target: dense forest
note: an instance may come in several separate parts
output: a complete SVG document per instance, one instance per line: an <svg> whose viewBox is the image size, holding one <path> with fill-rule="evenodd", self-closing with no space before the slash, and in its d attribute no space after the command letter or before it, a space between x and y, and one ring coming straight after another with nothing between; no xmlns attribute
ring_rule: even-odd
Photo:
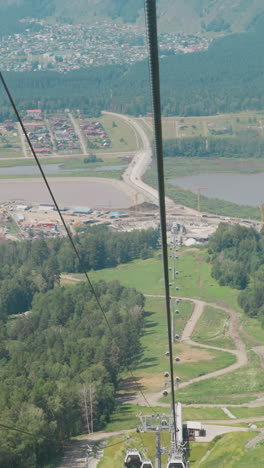
<svg viewBox="0 0 264 468"><path fill-rule="evenodd" d="M167 140L164 141L163 145L164 153L164 157L196 157L200 158L203 157L218 158L222 157L243 158L259 158L264 156L264 139L258 135L254 137L243 135L239 137L196 137Z"/></svg>
<svg viewBox="0 0 264 468"><path fill-rule="evenodd" d="M212 276L218 280L221 285L228 285L234 288L242 290L238 297L238 301L240 305L248 315L259 319L264 327L264 291L263 287L264 277L264 232L259 233L255 229L243 227L237 224L233 226L222 222L213 236L211 237L208 250L212 264Z"/></svg>
<svg viewBox="0 0 264 468"><path fill-rule="evenodd" d="M137 362L141 355L140 335L144 324L144 296L135 290L123 287L116 280L109 283L101 281L93 285L105 315L101 311L89 285L85 282L70 286L60 286L60 271L75 272L81 270L67 239L41 239L36 241L8 242L0 245L0 423L23 432L17 432L6 429L0 431L0 466L7 468L51 468L61 453L63 443L71 436L100 429L106 424L114 407L114 399L121 372ZM90 227L88 231L75 237L75 242L87 270L109 267L135 259L149 257L157 246L159 232L151 230L128 233L112 233L105 227Z"/></svg>
<svg viewBox="0 0 264 468"><path fill-rule="evenodd" d="M9 315L21 313L30 309L35 293L44 292L54 288L59 282L61 272L73 273L82 271L81 267L71 246L67 239L41 239L33 242L27 241L18 242L12 241L0 245L0 320L6 320ZM154 249L157 249L159 234L157 230L136 231L129 233L113 233L105 227L92 227L85 233L75 237L75 243L87 271L113 267L119 264L129 262L137 258L145 259L153 255Z"/></svg>
<svg viewBox="0 0 264 468"><path fill-rule="evenodd" d="M117 282L106 283L102 280L94 286L111 328L111 333L92 293L85 282L75 286L57 287L53 290L35 295L30 314L1 324L0 333L0 403L1 423L25 432L17 432L5 429L0 431L0 466L4 468L33 468L40 467L51 468L56 458L61 452L63 442L71 436L100 429L109 419L110 414L114 407L114 397L118 382L120 372L140 357L140 333L143 326L143 314L144 298L141 293L123 287Z"/></svg>
<svg viewBox="0 0 264 468"><path fill-rule="evenodd" d="M18 21L22 18L40 18L51 15L54 8L53 6L54 0L46 0L41 2L37 2L34 0L24 0L22 1L0 2L0 36L12 33L21 33L28 29L36 28L36 25L33 26L31 23L22 23Z"/></svg>
<svg viewBox="0 0 264 468"><path fill-rule="evenodd" d="M163 57L160 64L161 80L162 110L164 115L204 115L253 109L257 110L264 109L264 79L263 32L231 35L213 42L208 51L191 54ZM46 110L53 110L69 108L78 109L94 117L104 109L136 115L144 114L151 111L148 68L147 60L130 66L126 65L93 67L85 70L78 70L63 74L55 72L6 72L5 77L20 109L41 107ZM0 118L10 115L10 107L2 89L0 96L1 111Z"/></svg>

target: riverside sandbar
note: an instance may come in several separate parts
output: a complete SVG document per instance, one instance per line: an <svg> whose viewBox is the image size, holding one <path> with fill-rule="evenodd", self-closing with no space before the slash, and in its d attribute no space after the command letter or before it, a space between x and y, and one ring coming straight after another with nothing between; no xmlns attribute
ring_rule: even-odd
<svg viewBox="0 0 264 468"><path fill-rule="evenodd" d="M60 207L67 206L72 206L76 205L93 207L126 208L133 204L133 193L128 190L125 184L121 181L109 179L95 178L78 178L74 177L70 178L63 178L50 178L49 181L56 199ZM28 203L32 202L45 203L53 203L42 179L29 178L25 179L2 179L0 182L0 201L19 200L23 200Z"/></svg>

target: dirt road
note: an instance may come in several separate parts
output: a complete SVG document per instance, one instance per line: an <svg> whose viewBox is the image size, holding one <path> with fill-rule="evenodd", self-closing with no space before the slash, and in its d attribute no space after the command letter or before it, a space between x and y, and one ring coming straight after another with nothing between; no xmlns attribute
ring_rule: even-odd
<svg viewBox="0 0 264 468"><path fill-rule="evenodd" d="M125 183L134 190L140 193L144 196L145 200L158 205L159 203L159 198L158 191L154 188L146 184L142 179L146 171L152 162L152 152L151 143L147 135L136 119L120 114L105 111L102 113L125 120L128 124L134 128L141 140L141 148L135 155L132 161L124 173L122 177ZM170 211L175 211L180 208L175 204L173 200L166 196L166 208ZM185 214L196 214L196 211L185 207Z"/></svg>
<svg viewBox="0 0 264 468"><path fill-rule="evenodd" d="M213 303L208 303L204 301L184 297L180 297L181 300L187 300L194 303L194 308L193 313L190 319L187 323L184 329L181 337L181 341L191 346L201 347L200 348L217 350L227 352L236 356L236 362L228 367L194 378L180 384L178 388L183 388L193 383L198 382L230 373L247 364L247 353L245 345L238 332L239 314L234 310L228 306L224 307ZM204 345L196 342L190 338L204 310L205 306L211 306L226 311L230 317L228 335L233 339L236 349L232 350L208 345ZM149 393L145 395L150 405L155 406L169 406L169 404L160 402L161 392L157 393ZM137 395L136 400L137 404L141 405L145 404L141 395ZM154 296L156 295L146 295L146 297L157 297L162 298L162 295Z"/></svg>
<svg viewBox="0 0 264 468"><path fill-rule="evenodd" d="M124 435L124 441L127 433L133 432L130 430L120 430L122 431L108 432L98 432L73 440L69 445L65 447L64 456L62 461L57 468L83 468L86 466L87 452L88 447L90 448L88 462L89 468L95 468L99 462L103 454L103 451L105 444L109 438Z"/></svg>

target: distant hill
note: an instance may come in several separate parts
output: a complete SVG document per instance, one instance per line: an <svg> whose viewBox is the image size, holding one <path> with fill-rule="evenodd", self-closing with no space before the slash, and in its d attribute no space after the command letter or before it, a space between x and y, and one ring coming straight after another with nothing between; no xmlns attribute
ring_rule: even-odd
<svg viewBox="0 0 264 468"><path fill-rule="evenodd" d="M171 31L192 33L200 30L211 32L244 31L258 24L260 18L264 18L264 7L263 0L164 0L157 0L160 31ZM78 22L83 21L90 23L104 19L119 20L127 22L143 22L144 0L80 0L76 3L71 0L43 0L39 2L32 0L0 0L0 27L14 29L19 18L29 17L50 17L62 21Z"/></svg>

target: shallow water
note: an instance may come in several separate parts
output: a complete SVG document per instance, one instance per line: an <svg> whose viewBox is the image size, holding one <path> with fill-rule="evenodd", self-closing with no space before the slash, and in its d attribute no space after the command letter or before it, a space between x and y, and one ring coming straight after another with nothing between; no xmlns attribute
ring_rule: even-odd
<svg viewBox="0 0 264 468"><path fill-rule="evenodd" d="M207 197L216 198L236 203L242 205L259 206L264 200L264 173L250 174L218 173L209 173L171 179L168 182L173 185L184 188L194 188L203 187L207 189L201 190L201 194ZM196 194L198 190L191 190Z"/></svg>
<svg viewBox="0 0 264 468"><path fill-rule="evenodd" d="M46 164L48 165L43 165L43 169L46 175L57 175L83 171L85 173L86 171L97 172L104 172L108 171L125 169L128 165L120 165L89 167L89 165L84 168L65 169L62 164ZM40 171L36 165L26 166L4 167L0 167L0 176L6 176L29 175L39 175Z"/></svg>
<svg viewBox="0 0 264 468"><path fill-rule="evenodd" d="M115 187L109 182L92 181L87 178L62 178L58 179L49 179L50 184L56 199L60 207L69 206L82 206L94 208L98 207L113 208L125 208L133 205L133 200L119 187ZM23 200L27 203L36 202L49 204L53 203L47 190L41 179L2 179L0 182L0 201L19 200Z"/></svg>

